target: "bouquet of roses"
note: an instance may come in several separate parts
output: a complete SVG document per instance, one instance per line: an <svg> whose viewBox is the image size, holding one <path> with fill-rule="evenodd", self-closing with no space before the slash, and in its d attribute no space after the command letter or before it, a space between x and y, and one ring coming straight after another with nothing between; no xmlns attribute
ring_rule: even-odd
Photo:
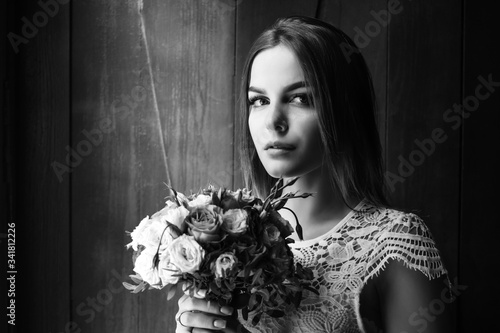
<svg viewBox="0 0 500 333"><path fill-rule="evenodd" d="M206 299L224 304L229 304L241 310L243 318L247 321L249 313L253 315L253 324L257 323L264 312L275 318L284 314L280 309L284 303L299 306L304 288L314 291L307 282L313 278L312 271L294 262L289 244L294 241L289 237L293 231L289 222L281 217L277 211L283 207L289 198L307 198L311 194L283 193L284 189L296 182L296 178L285 184L281 178L272 188L269 195L264 201L255 197L246 188L235 191L210 187L188 197L170 188L172 196L168 197L164 208L151 216L143 219L130 235L133 241L126 246L134 249L134 274L129 276L136 284L124 282L125 287L135 293L149 289L168 289L168 300L174 296L177 283L184 282L187 289L192 295L200 290L206 290ZM297 220L296 232L302 240L301 227Z"/></svg>

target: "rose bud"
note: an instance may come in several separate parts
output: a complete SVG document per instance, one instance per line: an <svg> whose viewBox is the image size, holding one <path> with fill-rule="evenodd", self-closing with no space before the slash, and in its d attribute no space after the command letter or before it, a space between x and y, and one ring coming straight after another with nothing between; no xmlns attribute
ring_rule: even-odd
<svg viewBox="0 0 500 333"><path fill-rule="evenodd" d="M248 226L247 221L248 213L243 209L230 209L224 213L222 217L223 221L222 224L222 228L230 234L233 235L239 235L245 232Z"/></svg>
<svg viewBox="0 0 500 333"><path fill-rule="evenodd" d="M235 268L238 262L238 260L234 255L233 253L228 252L220 255L214 263L212 263L212 270L216 277L217 278L224 278L228 276L233 268Z"/></svg>
<svg viewBox="0 0 500 333"><path fill-rule="evenodd" d="M286 238L292 234L294 230L289 221L285 219L277 212L273 210L269 212L268 217L268 221L277 227L280 233L283 238Z"/></svg>
<svg viewBox="0 0 500 333"><path fill-rule="evenodd" d="M233 192L229 190L225 190L225 191L221 193L220 205L223 209L224 211L228 211L228 210L240 208L240 204L238 202L238 192Z"/></svg>
<svg viewBox="0 0 500 333"><path fill-rule="evenodd" d="M278 242L276 241L280 240L280 233L279 229L275 226L271 224L267 224L264 229L264 239L267 240L271 243Z"/></svg>
<svg viewBox="0 0 500 333"><path fill-rule="evenodd" d="M203 194L199 194L192 200L188 202L189 207L194 208L200 206L206 206L211 204L212 202L212 197L209 195Z"/></svg>

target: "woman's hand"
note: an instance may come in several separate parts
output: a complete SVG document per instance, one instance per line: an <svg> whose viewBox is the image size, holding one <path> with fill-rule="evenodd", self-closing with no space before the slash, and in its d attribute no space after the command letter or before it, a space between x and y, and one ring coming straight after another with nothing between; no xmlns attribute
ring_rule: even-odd
<svg viewBox="0 0 500 333"><path fill-rule="evenodd" d="M200 291L192 297L185 293L178 301L179 309L176 315L177 328L175 333L180 333L191 332L195 333L208 332L219 332L234 333L247 332L237 319L235 315L231 316L235 310L229 306L221 306L216 302L209 302L204 299L206 291Z"/></svg>

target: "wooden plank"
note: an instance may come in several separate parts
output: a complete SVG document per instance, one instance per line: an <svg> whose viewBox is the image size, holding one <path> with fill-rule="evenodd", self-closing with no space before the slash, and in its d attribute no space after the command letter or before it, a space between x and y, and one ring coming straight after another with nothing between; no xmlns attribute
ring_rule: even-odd
<svg viewBox="0 0 500 333"><path fill-rule="evenodd" d="M491 295L499 295L500 289L495 283L491 284L487 278L491 273L491 255L498 253L497 244L497 236L499 232L498 219L489 208L497 205L497 194L500 183L498 175L499 163L498 131L500 103L500 66L498 62L500 58L500 47L498 43L492 43L490 37L485 31L499 31L496 22L497 5L488 1L465 1L464 14L464 67L463 80L464 84L463 101L465 112L461 129L463 132L461 210L460 254L459 271L461 284L467 286L459 300L459 332L490 331L497 326L496 321L497 315L495 306L477 306L481 304L490 304ZM490 81L495 81L497 85L485 85L483 80Z"/></svg>
<svg viewBox="0 0 500 333"><path fill-rule="evenodd" d="M14 18L15 28L12 32L25 39L25 43L20 44L15 60L18 66L16 72L17 83L15 89L17 93L13 131L16 151L15 171L16 181L16 266L17 272L16 289L16 329L20 332L38 331L45 332L59 332L63 330L70 319L69 309L70 305L70 262L69 253L70 207L69 203L70 185L68 181L60 182L55 174L51 165L54 161L64 161L66 154L65 147L70 141L69 121L70 117L69 70L69 5L62 5L47 12L35 1L21 1ZM9 53L13 50L9 44Z"/></svg>
<svg viewBox="0 0 500 333"><path fill-rule="evenodd" d="M73 145L86 139L83 131L98 130L100 121L109 119L113 129L102 136L102 140L73 172L73 287L74 301L73 316L85 332L174 332L174 315L178 308L175 300L167 303L165 293L152 291L137 296L119 289L115 294L109 286L123 272L132 273L131 252L126 252L124 246L129 240L124 231L133 229L143 217L160 209L168 192L163 182L170 182L177 190L186 192L207 185L211 175L233 160L232 138L233 132L232 85L234 46L234 11L218 2L198 1L158 1L145 3L141 12L137 3L117 1L74 2L73 42ZM88 297L102 300L96 310L89 304ZM106 299L107 289L113 296ZM222 180L230 185L229 177Z"/></svg>
<svg viewBox="0 0 500 333"><path fill-rule="evenodd" d="M395 206L408 211L413 211L420 215L431 229L449 271L452 281L457 275L457 262L459 210L459 179L460 136L443 119L443 114L455 103L460 102L461 45L461 20L462 10L460 4L450 0L438 3L412 2L400 2L395 9L400 11L393 19L389 27L389 47L388 89L387 108L388 112L387 133L387 166L389 171L401 178L392 182L393 189L392 198ZM426 142L426 149L416 142ZM403 163L411 163L406 170ZM430 143L434 136L434 144Z"/></svg>
<svg viewBox="0 0 500 333"><path fill-rule="evenodd" d="M235 85L236 93L236 101L238 100L240 91L239 90L244 62L253 42L258 36L262 32L279 18L294 15L301 15L314 17L317 10L318 1L289 1L283 0L268 2L270 1L257 0L259 1L238 1L236 29L236 49L235 53L236 63ZM235 158L234 177L234 187L243 187L243 180L239 158L239 151L240 139L238 135L235 135L235 150L234 154ZM236 128L239 128L240 116L239 103L235 104L236 115L235 120Z"/></svg>
<svg viewBox="0 0 500 333"><path fill-rule="evenodd" d="M376 117L380 139L385 157L386 139L386 104L387 82L387 49L388 27L394 14L390 14L387 10L387 0L366 0L353 2L347 1L336 0L334 1L323 1L320 9L317 13L319 18L337 27L346 33L356 44L364 57L372 76L377 105L377 113Z"/></svg>

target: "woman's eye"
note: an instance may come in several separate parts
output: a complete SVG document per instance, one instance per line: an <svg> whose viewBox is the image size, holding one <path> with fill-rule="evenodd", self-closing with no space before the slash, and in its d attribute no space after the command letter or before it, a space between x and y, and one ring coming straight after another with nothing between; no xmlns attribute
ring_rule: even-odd
<svg viewBox="0 0 500 333"><path fill-rule="evenodd" d="M305 106L310 106L311 104L311 102L309 96L305 94L301 94L299 95L294 95L291 100L291 104L292 103Z"/></svg>
<svg viewBox="0 0 500 333"><path fill-rule="evenodd" d="M269 102L264 98L260 96L257 96L249 98L249 103L252 107L253 106L257 107L269 104Z"/></svg>

